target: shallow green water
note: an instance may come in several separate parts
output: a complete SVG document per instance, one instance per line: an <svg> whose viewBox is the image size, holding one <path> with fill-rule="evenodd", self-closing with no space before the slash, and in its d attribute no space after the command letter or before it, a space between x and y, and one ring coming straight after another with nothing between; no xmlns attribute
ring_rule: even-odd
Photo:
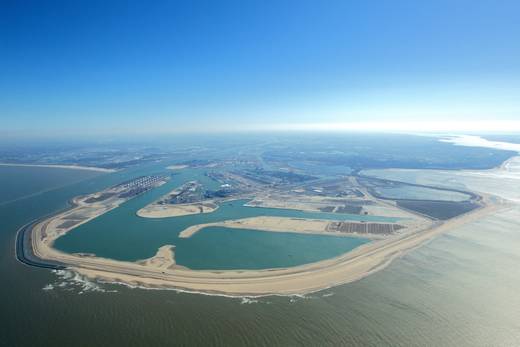
<svg viewBox="0 0 520 347"><path fill-rule="evenodd" d="M163 186L127 202L118 208L103 215L73 230L56 241L55 248L71 253L83 252L114 259L132 261L148 258L154 255L158 248L166 244L176 245L176 259L178 264L195 269L252 269L294 266L337 256L369 241L362 238L263 232L221 228L210 230L202 230L193 237L185 239L178 238L178 234L187 227L197 224L259 216L275 216L337 220L396 221L397 218L329 213L314 213L295 210L251 207L243 206L246 200L229 201L221 204L217 210L211 213L156 219L142 218L135 215L138 210L167 192L187 181L197 179L209 186L218 184L203 174L204 170L182 170Z"/></svg>
<svg viewBox="0 0 520 347"><path fill-rule="evenodd" d="M275 267L285 267L299 265L329 258L332 256L341 254L369 241L359 238L334 237L318 235L302 235L291 233L280 233L264 232L256 230L237 229L218 227L209 227L191 237L190 245L181 244L176 250L176 258L179 264L185 264L194 269L263 269Z"/></svg>

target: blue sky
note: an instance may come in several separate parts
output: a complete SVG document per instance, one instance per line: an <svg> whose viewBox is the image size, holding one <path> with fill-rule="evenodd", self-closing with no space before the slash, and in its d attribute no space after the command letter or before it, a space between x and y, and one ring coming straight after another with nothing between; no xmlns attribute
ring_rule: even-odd
<svg viewBox="0 0 520 347"><path fill-rule="evenodd" d="M52 136L65 133L74 134L143 133L189 131L208 131L287 127L300 124L441 122L488 122L498 120L510 124L520 119L520 1L471 1L460 0L414 1L101 1L70 1L1 1L0 6L0 114L3 134L38 134Z"/></svg>

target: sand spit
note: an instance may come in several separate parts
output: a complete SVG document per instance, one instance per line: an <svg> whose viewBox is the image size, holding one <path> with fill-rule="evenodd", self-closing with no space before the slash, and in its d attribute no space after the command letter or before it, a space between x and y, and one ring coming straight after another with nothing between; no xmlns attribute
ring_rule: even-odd
<svg viewBox="0 0 520 347"><path fill-rule="evenodd" d="M382 239L389 236L378 234L362 233L364 234L342 232L331 230L330 226L331 220L308 219L284 217L266 216L257 216L248 218L229 220L219 222L193 225L180 232L179 238L189 238L204 228L216 226L231 228L237 228L273 232L285 232L307 234L315 234L333 236L354 237L358 237L374 239ZM419 220L420 219L403 221L405 228L403 232L411 230L413 227L414 230L423 229L429 226L431 222L425 219ZM348 223L357 224L366 224L362 222L348 221ZM387 224L385 223L371 223L374 224Z"/></svg>
<svg viewBox="0 0 520 347"><path fill-rule="evenodd" d="M259 216L255 217L232 220L228 220L221 222L210 223L194 225L187 228L180 232L179 237L182 238L188 238L192 236L196 233L205 228L215 226L219 226L231 228L240 228L264 231L281 232L325 234L327 226L330 222L323 220L317 220L266 216Z"/></svg>
<svg viewBox="0 0 520 347"><path fill-rule="evenodd" d="M43 164L28 164L6 163L0 163L0 166L17 167L31 167L54 168L67 169L82 170L93 171L109 173L115 172L118 170L112 169L103 168L87 166L71 165L65 165Z"/></svg>
<svg viewBox="0 0 520 347"><path fill-rule="evenodd" d="M196 214L203 213L209 213L214 211L219 207L216 203L209 201L205 202L186 204L164 204L152 203L137 211L137 216L145 218L161 218L172 217Z"/></svg>
<svg viewBox="0 0 520 347"><path fill-rule="evenodd" d="M172 199L177 199L179 195L186 193L188 191L196 190L200 185L196 181L192 181L175 188L168 193L137 211L137 216L145 218L161 218L182 216L203 213L209 213L215 211L219 206L212 200L198 201L194 201L191 199L180 201L183 203L171 203Z"/></svg>
<svg viewBox="0 0 520 347"><path fill-rule="evenodd" d="M168 269L172 268L177 267L175 260L175 255L174 251L175 247L174 245L166 245L159 248L157 252L153 257L136 262L137 263L146 267L153 267L161 269Z"/></svg>

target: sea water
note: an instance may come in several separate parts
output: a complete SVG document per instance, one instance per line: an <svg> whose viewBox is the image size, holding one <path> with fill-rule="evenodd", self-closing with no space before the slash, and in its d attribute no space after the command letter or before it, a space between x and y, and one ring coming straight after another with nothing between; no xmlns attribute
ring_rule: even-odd
<svg viewBox="0 0 520 347"><path fill-rule="evenodd" d="M275 297L238 299L181 293L170 290L144 290L115 285L89 282L71 273L57 273L20 264L14 257L14 240L17 229L25 223L61 208L74 196L99 190L117 183L122 179L119 173L87 178L87 172L69 170L65 173L74 183L54 189L45 182L43 171L56 169L19 169L32 171L25 179L10 181L9 190L22 189L30 181L46 192L0 206L0 336L0 346L86 346L99 345L122 346L158 345L231 346L336 346L340 345L371 346L381 345L402 346L520 346L520 318L518 252L520 248L519 211L514 209L449 232L395 261L386 269L357 282L340 286L302 297ZM46 175L64 175L56 171L47 171ZM136 171L123 174L131 177ZM0 186L3 176L0 168Z"/></svg>

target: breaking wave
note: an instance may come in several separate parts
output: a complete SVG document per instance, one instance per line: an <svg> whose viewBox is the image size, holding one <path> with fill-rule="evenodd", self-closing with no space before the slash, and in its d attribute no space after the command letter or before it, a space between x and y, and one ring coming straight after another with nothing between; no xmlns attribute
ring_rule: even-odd
<svg viewBox="0 0 520 347"><path fill-rule="evenodd" d="M51 270L57 276L57 280L55 282L45 285L41 290L48 291L59 289L70 291L77 291L78 294L83 294L91 292L110 293L118 291L116 290L109 290L100 286L100 285L87 279L87 278L73 271L69 270Z"/></svg>

